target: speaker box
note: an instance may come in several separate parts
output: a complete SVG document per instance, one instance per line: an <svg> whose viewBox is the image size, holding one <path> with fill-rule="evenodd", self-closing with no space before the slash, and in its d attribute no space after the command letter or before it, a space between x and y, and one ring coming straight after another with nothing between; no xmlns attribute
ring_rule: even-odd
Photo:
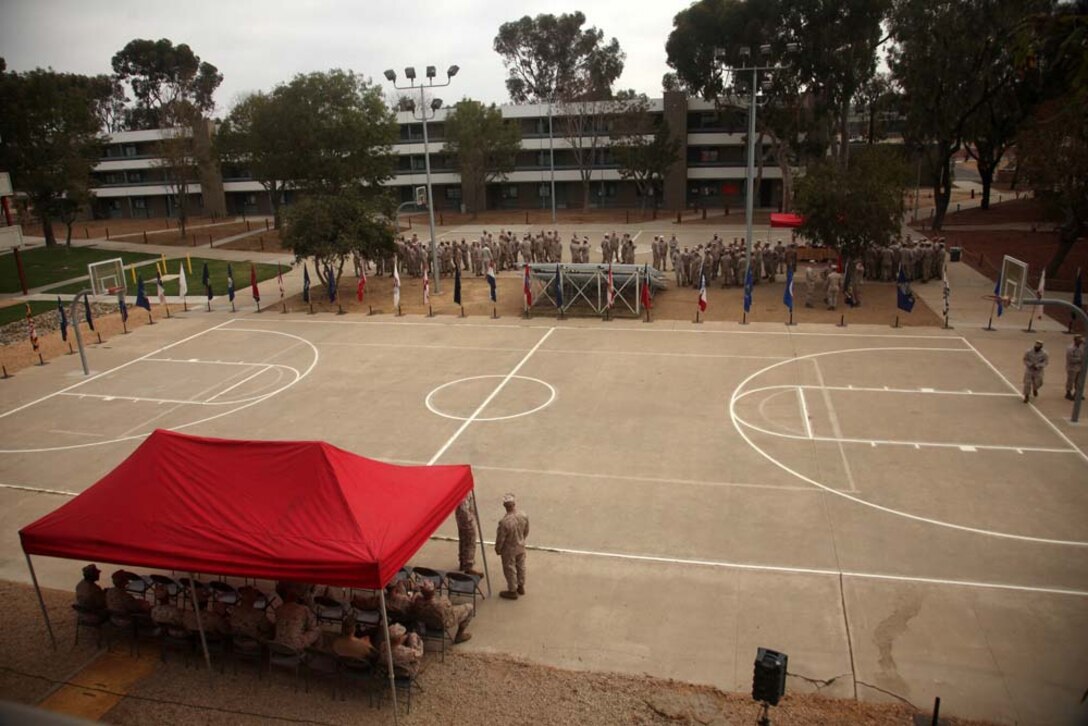
<svg viewBox="0 0 1088 726"><path fill-rule="evenodd" d="M758 648L754 668L754 674L752 696L754 700L776 706L785 692L788 661L788 655L765 648Z"/></svg>

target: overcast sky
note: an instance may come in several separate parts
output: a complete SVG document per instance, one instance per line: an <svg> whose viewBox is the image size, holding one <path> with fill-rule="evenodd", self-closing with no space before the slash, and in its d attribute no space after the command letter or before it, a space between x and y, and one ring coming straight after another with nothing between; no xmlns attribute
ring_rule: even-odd
<svg viewBox="0 0 1088 726"><path fill-rule="evenodd" d="M319 71L337 67L367 75L387 86L381 72L394 67L403 81L403 67L413 65L420 73L427 64L438 66L441 79L448 65L457 64L462 69L450 88L434 94L451 103L465 96L489 102L506 102L505 69L491 46L499 25L527 14L572 12L581 8L589 25L604 30L606 40L615 36L627 55L625 69L615 88L633 88L652 97L661 96L661 77L667 70L664 47L675 14L689 5L691 0L592 0L581 5L538 0L507 2L500 0L406 0L386 2L371 0L294 0L290 1L204 0L0 0L0 52L11 70L23 71L38 67L88 74L111 73L111 56L133 38L168 38L176 44L187 43L201 59L216 65L225 78L216 95L217 115L224 115L240 96L256 90L267 90L301 72Z"/></svg>

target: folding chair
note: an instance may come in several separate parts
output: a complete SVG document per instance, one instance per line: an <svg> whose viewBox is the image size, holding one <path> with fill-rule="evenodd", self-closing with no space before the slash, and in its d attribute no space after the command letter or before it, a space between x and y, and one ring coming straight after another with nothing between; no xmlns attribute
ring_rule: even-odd
<svg viewBox="0 0 1088 726"><path fill-rule="evenodd" d="M270 676L273 667L291 671L295 677L295 689L297 692L297 683L300 676L304 657L304 652L274 641L268 641L266 645L268 650L268 672Z"/></svg>
<svg viewBox="0 0 1088 726"><path fill-rule="evenodd" d="M418 676L394 665L394 687L398 694L398 700L405 704L406 710L410 714L412 694L414 690L423 690L418 681ZM380 675L382 687L378 688L378 707L381 708L388 693L388 675L383 669Z"/></svg>
<svg viewBox="0 0 1088 726"><path fill-rule="evenodd" d="M337 656L336 658L339 669L339 677L342 684L349 682L361 685L367 694L370 705L374 705L375 689L378 685L375 670L371 662L364 659L345 656ZM346 695L350 690L345 684L340 691L343 695L341 700L346 700Z"/></svg>
<svg viewBox="0 0 1088 726"><path fill-rule="evenodd" d="M87 607L74 602L71 607L75 612L75 639L72 647L78 644L79 638L79 632L81 628L91 629L96 632L96 643L97 647L101 647L103 635L103 630L109 616L107 611Z"/></svg>
<svg viewBox="0 0 1088 726"><path fill-rule="evenodd" d="M471 599L474 614L476 609L476 599L478 593L482 598L483 594L479 587L480 577L456 571L450 571L446 572L447 593L451 601L459 601L465 599Z"/></svg>
<svg viewBox="0 0 1088 726"><path fill-rule="evenodd" d="M434 584L436 592L441 592L445 581L445 577L443 573L437 570L425 567L415 567L413 570L413 575L417 580L424 581L429 581Z"/></svg>
<svg viewBox="0 0 1088 726"><path fill-rule="evenodd" d="M324 651L314 648L307 648L304 663L304 680L307 694L309 690L309 684L311 677L315 677L330 680L332 684L332 699L337 701L337 690L339 671L339 666L336 656Z"/></svg>
<svg viewBox="0 0 1088 726"><path fill-rule="evenodd" d="M166 654L169 650L181 653L184 657L184 663L187 669L194 650L194 637L187 629L179 625L167 625L160 630L160 658L163 663L167 662Z"/></svg>
<svg viewBox="0 0 1088 726"><path fill-rule="evenodd" d="M314 597L315 612L319 625L332 624L339 625L343 620L346 614L347 609L345 605L330 597L323 595Z"/></svg>
<svg viewBox="0 0 1088 726"><path fill-rule="evenodd" d="M261 679L264 666L264 647L260 640L244 635L237 634L232 637L231 646L231 656L234 668L234 673L238 674L238 661L250 661L257 666L258 679Z"/></svg>
<svg viewBox="0 0 1088 726"><path fill-rule="evenodd" d="M215 601L221 602L227 605L233 605L237 603L238 599L237 590L231 585L223 581L211 581L208 585Z"/></svg>

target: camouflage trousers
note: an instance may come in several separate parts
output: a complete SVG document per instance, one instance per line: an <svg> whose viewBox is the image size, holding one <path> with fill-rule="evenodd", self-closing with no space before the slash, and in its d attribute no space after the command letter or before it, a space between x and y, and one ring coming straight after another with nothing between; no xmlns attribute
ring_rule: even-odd
<svg viewBox="0 0 1088 726"><path fill-rule="evenodd" d="M464 571L474 568L475 555L477 540L475 523L470 515L458 512L456 518L458 532L459 552L459 568Z"/></svg>

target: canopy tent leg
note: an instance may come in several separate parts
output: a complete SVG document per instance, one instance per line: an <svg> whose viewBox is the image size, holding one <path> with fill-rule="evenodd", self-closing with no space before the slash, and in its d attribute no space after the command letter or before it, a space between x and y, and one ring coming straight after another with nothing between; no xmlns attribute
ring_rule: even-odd
<svg viewBox="0 0 1088 726"><path fill-rule="evenodd" d="M206 665L210 675L212 672L212 668L204 630L202 625L202 621L199 610L198 594L195 589L196 581L195 573L189 572L190 582L190 588L192 591L192 600L200 638Z"/></svg>
<svg viewBox="0 0 1088 726"><path fill-rule="evenodd" d="M479 542L487 587L487 596L490 598L492 594L487 558L486 547L484 540L480 517L475 496L475 491L474 489L469 492L472 499L473 510L476 520Z"/></svg>
<svg viewBox="0 0 1088 726"><path fill-rule="evenodd" d="M382 621L387 653L387 659L388 673L393 705L394 725L398 724L398 709L397 698L395 688L395 681L391 642L390 638L388 618L384 593L384 586L379 591L380 604L382 617Z"/></svg>
<svg viewBox="0 0 1088 726"><path fill-rule="evenodd" d="M43 598L29 554L24 552L29 570L42 613L45 624L48 632L53 650L56 651L56 642L55 637Z"/></svg>

